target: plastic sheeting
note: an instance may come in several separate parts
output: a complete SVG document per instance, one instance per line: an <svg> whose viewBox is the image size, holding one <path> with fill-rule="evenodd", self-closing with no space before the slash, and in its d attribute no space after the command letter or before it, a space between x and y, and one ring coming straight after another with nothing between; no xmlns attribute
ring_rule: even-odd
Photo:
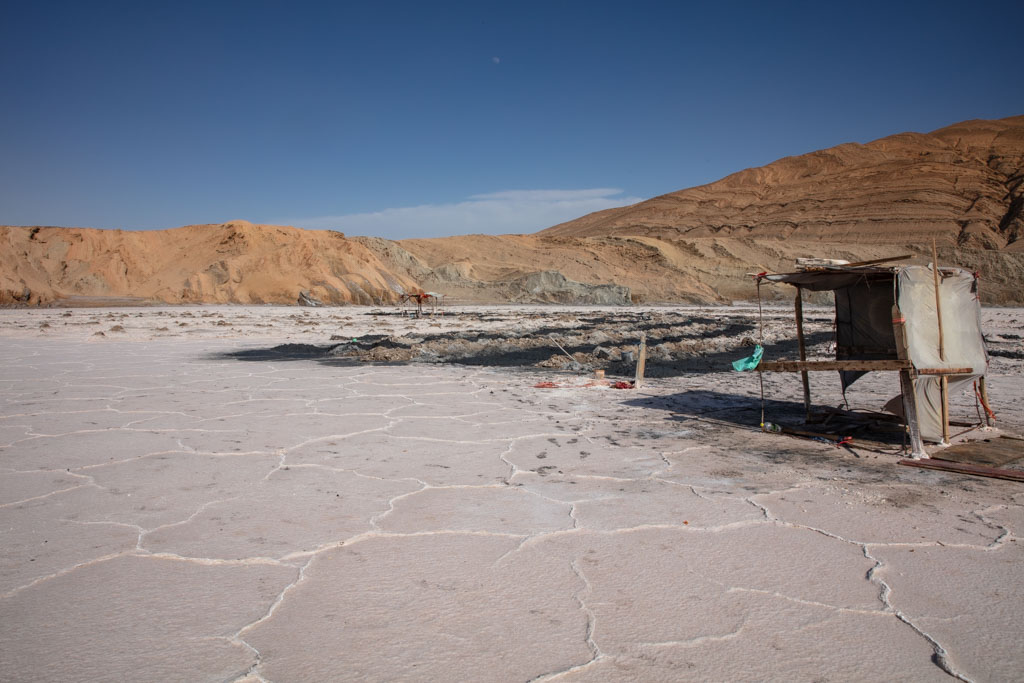
<svg viewBox="0 0 1024 683"><path fill-rule="evenodd" d="M862 280L853 285L835 289L836 323L836 360L886 360L898 358L892 322L892 307L894 299L893 281L891 275L889 280ZM841 376L843 390L867 372L861 371L842 371Z"/></svg>
<svg viewBox="0 0 1024 683"><path fill-rule="evenodd" d="M982 333L976 281L973 274L962 269L940 268L939 296L942 314L944 358L939 357L939 330L932 268L916 266L900 269L897 273L898 305L904 317L909 357L915 368L971 368L970 374L948 376L949 392L956 392L987 372L988 359ZM913 380L920 428L923 439L939 441L942 435L940 385L940 377L922 375Z"/></svg>

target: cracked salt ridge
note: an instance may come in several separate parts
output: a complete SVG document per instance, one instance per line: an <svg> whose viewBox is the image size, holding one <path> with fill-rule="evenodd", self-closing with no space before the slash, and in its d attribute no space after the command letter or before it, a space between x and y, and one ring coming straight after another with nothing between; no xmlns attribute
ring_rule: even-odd
<svg viewBox="0 0 1024 683"><path fill-rule="evenodd" d="M648 641L646 645L656 644L656 646L663 649L672 647L679 642L694 642L692 641L676 641L668 639L663 639L654 643L654 641ZM717 639L723 640L728 640L733 638L742 631L742 627L736 631L721 637L711 636L695 642L701 642L706 641L713 642ZM450 531L434 531L421 532L423 537L430 537L443 538L451 535ZM489 536L499 538L501 537L496 533L482 532L470 532L472 536L481 538ZM673 451L667 451L659 456L662 463L658 467L663 469L667 461L666 455L673 455ZM570 505L569 516L573 518L573 526L577 526L579 521L575 518L574 505ZM571 531L567 530L563 532L559 531L553 532L549 535L552 540L561 536L565 533L571 533ZM353 543L357 538L360 543L371 538L370 532L353 539ZM594 476L592 480L611 481L614 477L600 477ZM630 532L641 531L646 531L649 529L629 529ZM692 493L696 494L696 487L691 487ZM400 542L400 538L396 537L392 537L396 542ZM513 541L521 543L519 539L514 538ZM686 452L688 449L683 449L679 452ZM590 475L580 475L579 478ZM754 589L742 589L748 591L750 591ZM410 537L400 537L404 539ZM681 482L672 482L676 484Z"/></svg>
<svg viewBox="0 0 1024 683"><path fill-rule="evenodd" d="M954 667L947 651L938 640L915 622L913 617L908 615L893 605L890 600L892 591L889 585L877 575L884 566L884 562L872 554L870 548L875 547L909 546L924 547L936 545L944 547L954 547L985 551L995 551L1002 547L1009 535L1009 529L1000 526L1001 532L989 545L981 546L963 544L953 545L937 542L895 543L869 543L848 539L820 528L787 522L771 514L768 508L750 499L751 503L762 509L766 519L791 527L809 529L830 538L834 538L861 548L865 557L876 564L867 572L867 579L879 586L879 599L882 603L885 611L892 612L895 616L928 642L934 650L936 664L949 675L963 681L972 680Z"/></svg>
<svg viewBox="0 0 1024 683"><path fill-rule="evenodd" d="M701 556L717 554L720 541L694 549L676 541L665 560L650 554L656 562L670 561L672 565L646 575L649 585L639 585L624 577L623 565L628 562L629 552L606 552L596 556L586 547L609 543L616 545L647 539L640 547L649 553L651 543L669 533L695 533L692 529L634 529L558 536L550 542L579 545L574 566L587 580L590 589L587 607L593 627L588 631L596 649L591 659L546 675L542 680L569 680L592 671L622 677L657 675L656 659L678 655L675 650L701 648L684 656L690 660L668 666L658 675L699 679L717 676L731 679L756 677L768 667L777 674L786 670L775 651L749 656L750 646L763 644L765 632L793 651L806 652L809 647L821 650L821 637L815 634L795 643L784 637L787 622L824 625L830 649L819 653L843 661L854 648L843 641L853 636L863 642L864 617L900 645L898 651L873 638L856 652L867 660L889 659L875 672L881 675L908 653L925 651L894 631L895 619L887 626L878 619L885 616L879 609L852 608L756 588L734 587L725 582L709 580ZM773 582L759 575L760 567L733 566L724 566L723 576L746 583ZM741 637L747 631L749 639L727 652L708 653L708 643L724 643ZM809 594L835 594L841 582L819 580ZM922 655L923 666L900 669L926 678L932 664ZM819 562L809 573L816 574L823 568L833 575L843 563ZM784 544L793 544L792 532L776 526L773 534ZM854 622L842 636L834 631L837 618ZM861 590L856 602L866 606L874 603L873 593ZM696 611L702 616L696 623L679 617ZM851 558L861 556L856 550L842 551L843 544L835 547ZM871 670L856 665L845 677ZM745 549L755 561L763 548ZM628 665L631 659L644 662L639 671ZM839 568L852 580L858 571ZM805 531L801 544L817 536ZM631 621L627 614L635 610L643 614ZM752 618L759 623L755 629L747 628ZM723 663L734 671L731 675L723 672ZM735 531L749 537L751 529ZM793 616L778 618L785 611L793 612ZM737 660L749 669L736 669ZM775 605L779 599L791 606ZM613 566L601 568L606 561ZM624 629L623 622L633 625Z"/></svg>
<svg viewBox="0 0 1024 683"><path fill-rule="evenodd" d="M0 643L10 656L6 661L7 671L22 671L21 678L36 668L48 679L67 680L126 678L134 680L182 679L184 664L212 679L230 679L250 666L252 657L241 653L241 644L231 644L231 634L258 616L252 607L277 594L279 584L292 581L297 568L254 564L216 565L139 554L99 559L4 600L20 616L16 628L0 625Z"/></svg>

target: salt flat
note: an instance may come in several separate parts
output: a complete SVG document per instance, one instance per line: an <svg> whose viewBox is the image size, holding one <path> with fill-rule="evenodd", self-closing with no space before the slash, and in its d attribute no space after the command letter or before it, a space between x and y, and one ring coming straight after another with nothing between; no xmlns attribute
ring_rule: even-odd
<svg viewBox="0 0 1024 683"><path fill-rule="evenodd" d="M595 310L480 308L477 315L415 320L365 309L301 309L278 307L0 310L0 680L269 681L374 680L942 680L1013 680L1022 672L1024 486L900 467L896 451L848 449L758 431L759 389L755 375L717 372L720 357L739 357L755 308L671 309L683 319L701 317L701 355L679 364L666 356L640 391L584 386L583 372L501 367L524 351L508 340L552 331L571 338L574 320ZM497 338L491 357L477 348L461 363L366 363L325 349L369 334L424 337L470 330ZM1020 309L990 309L984 315L995 347L990 385L998 422L1011 432L1024 426ZM799 382L787 377L768 382L769 411L799 401ZM866 380L855 399L875 404L893 389L881 378ZM768 312L768 324L780 338L788 332L784 310ZM954 411L972 411L972 396L954 396ZM570 387L535 389L542 378Z"/></svg>

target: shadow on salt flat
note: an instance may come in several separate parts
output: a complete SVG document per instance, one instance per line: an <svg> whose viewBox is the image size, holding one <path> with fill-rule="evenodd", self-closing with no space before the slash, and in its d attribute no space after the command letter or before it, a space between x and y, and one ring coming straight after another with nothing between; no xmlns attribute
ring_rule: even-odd
<svg viewBox="0 0 1024 683"><path fill-rule="evenodd" d="M698 389L669 395L636 397L623 402L624 405L661 410L671 413L666 419L680 422L698 418L708 417L739 426L757 428L760 423L761 399L757 396L727 393L712 390ZM804 405L800 402L766 398L764 402L766 418L788 424L802 424L804 419Z"/></svg>
<svg viewBox="0 0 1024 683"><path fill-rule="evenodd" d="M760 427L762 402L759 396L727 393L710 390L693 390L680 393L661 396L638 397L625 401L624 405L662 410L672 413L666 418L671 421L684 422L695 419L709 419L755 430ZM857 446L883 447L888 448L902 445L903 439L902 432L892 424L866 422L853 422L840 416L830 419L827 424L805 423L804 404L800 401L790 401L764 397L764 417L766 421L805 431L853 436Z"/></svg>
<svg viewBox="0 0 1024 683"><path fill-rule="evenodd" d="M289 343L267 348L258 348L212 353L207 355L205 359L212 360L271 361L295 361L314 360L332 365L345 366L357 366L361 364L357 359L338 357L331 354L340 344L332 344L320 346L308 344L295 344Z"/></svg>

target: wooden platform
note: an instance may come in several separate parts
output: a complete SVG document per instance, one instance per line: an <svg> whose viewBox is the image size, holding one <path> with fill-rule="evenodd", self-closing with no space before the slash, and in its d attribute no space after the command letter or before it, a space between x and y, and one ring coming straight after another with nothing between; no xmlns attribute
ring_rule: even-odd
<svg viewBox="0 0 1024 683"><path fill-rule="evenodd" d="M921 460L901 460L901 465L952 472L977 476L1012 480L1024 482L1024 438L1005 435L993 438L958 444L937 452L932 458Z"/></svg>
<svg viewBox="0 0 1024 683"><path fill-rule="evenodd" d="M933 457L948 461L983 465L991 467L1003 467L1011 465L1017 465L1024 469L1024 438L1002 435L999 437L963 443L951 446L937 453Z"/></svg>

